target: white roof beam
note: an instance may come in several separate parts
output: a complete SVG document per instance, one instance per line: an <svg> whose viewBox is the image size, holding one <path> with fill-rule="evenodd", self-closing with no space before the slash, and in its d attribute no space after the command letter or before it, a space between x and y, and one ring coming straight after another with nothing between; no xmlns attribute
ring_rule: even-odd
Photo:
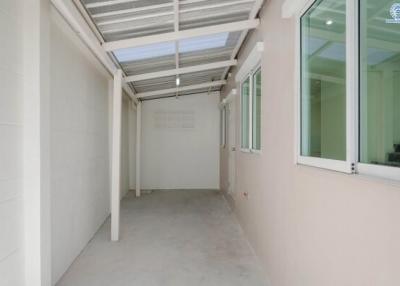
<svg viewBox="0 0 400 286"><path fill-rule="evenodd" d="M259 19L254 19L252 20L241 21L229 23L186 30L161 34L129 39L122 40L109 42L104 43L103 46L106 51L112 51L120 49L136 47L165 42L171 42L184 39L197 37L221 33L230 32L253 29L259 26Z"/></svg>
<svg viewBox="0 0 400 286"><path fill-rule="evenodd" d="M143 98L147 97L163 95L173 93L178 93L180 92L194 90L204 88L214 87L226 84L226 80L219 80L221 81L217 81L199 84L194 85L175 88L166 89L153 91L148 92L138 93L135 95L139 98Z"/></svg>
<svg viewBox="0 0 400 286"><path fill-rule="evenodd" d="M204 71L237 65L237 60L230 60L228 61L224 61L207 64L193 66L181 68L178 68L170 70L149 73L126 77L125 80L127 82L136 82L138 81L164 77L177 75L197 72Z"/></svg>

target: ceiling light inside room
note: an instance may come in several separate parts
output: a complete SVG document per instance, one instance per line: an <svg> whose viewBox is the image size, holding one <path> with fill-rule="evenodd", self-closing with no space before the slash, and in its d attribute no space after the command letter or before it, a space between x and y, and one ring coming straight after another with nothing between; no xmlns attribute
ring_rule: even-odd
<svg viewBox="0 0 400 286"><path fill-rule="evenodd" d="M178 76L176 79L176 86L180 86L180 79Z"/></svg>
<svg viewBox="0 0 400 286"><path fill-rule="evenodd" d="M328 19L327 21L326 19L326 25L330 26L334 23L332 19Z"/></svg>

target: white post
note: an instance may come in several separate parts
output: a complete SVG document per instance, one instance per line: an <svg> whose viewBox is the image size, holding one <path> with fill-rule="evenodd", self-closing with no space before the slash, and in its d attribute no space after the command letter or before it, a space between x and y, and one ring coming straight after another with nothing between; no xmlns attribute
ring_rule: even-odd
<svg viewBox="0 0 400 286"><path fill-rule="evenodd" d="M112 161L111 188L112 186L111 195L111 241L119 241L120 208L120 169L121 135L121 119L122 97L122 70L117 70L114 76L113 97L113 109L112 132Z"/></svg>
<svg viewBox="0 0 400 286"><path fill-rule="evenodd" d="M140 101L137 106L137 110L136 111L137 115L137 119L136 124L137 122L136 135L136 197L140 197L141 193L141 184L140 180L141 176L140 168L141 152L141 108L142 103Z"/></svg>

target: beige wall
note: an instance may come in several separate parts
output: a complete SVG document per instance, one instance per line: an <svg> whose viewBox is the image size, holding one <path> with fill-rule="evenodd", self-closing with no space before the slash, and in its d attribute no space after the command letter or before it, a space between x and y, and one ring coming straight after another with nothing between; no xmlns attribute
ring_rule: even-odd
<svg viewBox="0 0 400 286"><path fill-rule="evenodd" d="M295 31L294 20L285 20L280 17L282 0L270 0L261 11L261 26L257 32L253 33L239 56L240 64L258 39L263 39L265 44L262 68L262 155L236 152L236 191L230 200L251 243L262 262L272 286L391 286L400 285L400 184L357 175L349 175L308 167L294 165L294 121L294 61ZM221 151L221 187L226 191L227 181L227 148ZM240 146L239 128L240 117L236 117L236 146ZM222 98L235 86L232 76L228 85L224 90ZM240 110L239 97L236 97L236 111ZM243 192L249 192L248 198L243 197Z"/></svg>

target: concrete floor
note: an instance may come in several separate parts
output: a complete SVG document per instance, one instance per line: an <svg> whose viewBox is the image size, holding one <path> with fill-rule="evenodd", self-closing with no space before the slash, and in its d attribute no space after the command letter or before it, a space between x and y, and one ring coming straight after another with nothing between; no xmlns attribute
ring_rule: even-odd
<svg viewBox="0 0 400 286"><path fill-rule="evenodd" d="M258 263L241 231L240 227L220 193L216 191L156 191L136 199L131 191L123 200L121 206L121 240L117 243L110 242L110 220L106 222L57 285L62 286L166 286L196 286L200 285L209 286L253 286L266 285Z"/></svg>

